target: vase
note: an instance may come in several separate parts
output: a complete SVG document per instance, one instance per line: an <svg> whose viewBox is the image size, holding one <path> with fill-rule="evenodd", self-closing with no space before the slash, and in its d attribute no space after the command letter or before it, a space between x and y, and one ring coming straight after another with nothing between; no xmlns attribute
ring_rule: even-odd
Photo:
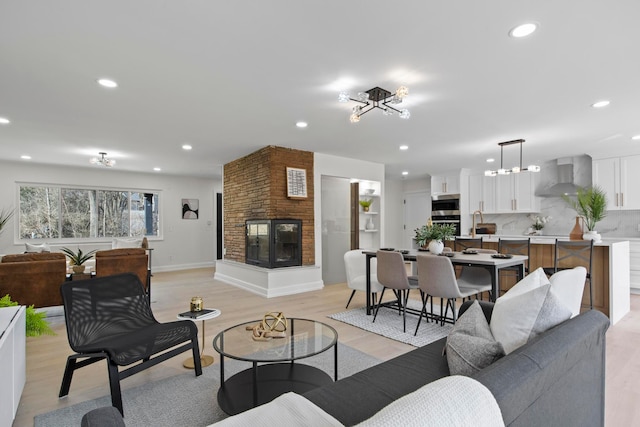
<svg viewBox="0 0 640 427"><path fill-rule="evenodd" d="M580 224L581 217L577 216L576 215L575 224L569 235L570 240L582 240L583 238L583 234L584 234L581 223Z"/></svg>
<svg viewBox="0 0 640 427"><path fill-rule="evenodd" d="M442 253L444 249L444 243L440 240L431 240L429 243L428 247L429 251L433 254L438 255Z"/></svg>
<svg viewBox="0 0 640 427"><path fill-rule="evenodd" d="M72 268L74 274L80 274L84 273L86 265L73 265Z"/></svg>
<svg viewBox="0 0 640 427"><path fill-rule="evenodd" d="M368 212L369 210L369 206L364 206L362 207L363 211L364 212Z"/></svg>
<svg viewBox="0 0 640 427"><path fill-rule="evenodd" d="M589 230L585 232L584 231L583 237L582 235L583 240L593 240L595 244L596 243L601 241L601 236L597 231L593 230Z"/></svg>
<svg viewBox="0 0 640 427"><path fill-rule="evenodd" d="M373 223L373 219L370 217L369 217L365 225L365 229L368 230L374 230L375 228L375 224Z"/></svg>

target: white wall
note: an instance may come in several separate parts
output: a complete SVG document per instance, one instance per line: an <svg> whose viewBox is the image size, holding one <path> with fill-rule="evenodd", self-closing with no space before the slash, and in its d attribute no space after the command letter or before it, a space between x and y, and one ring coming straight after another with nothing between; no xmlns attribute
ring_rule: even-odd
<svg viewBox="0 0 640 427"><path fill-rule="evenodd" d="M403 227L404 223L403 184L403 180L387 180L385 183L385 191L386 217L384 223L385 235L386 237L384 247L400 248L404 248L404 231Z"/></svg>
<svg viewBox="0 0 640 427"><path fill-rule="evenodd" d="M321 202L321 176L326 176L339 177L353 179L376 181L381 183L380 212L380 218L381 224L385 224L385 204L386 192L384 186L384 175L385 165L381 164L359 160L318 153L314 153L314 189L316 197L314 203L315 231L314 235L315 241L315 265L322 265L322 245ZM385 231L383 226L380 232L380 242L381 246L385 246Z"/></svg>
<svg viewBox="0 0 640 427"><path fill-rule="evenodd" d="M16 183L75 185L86 187L135 189L160 191L161 224L162 237L149 239L150 247L154 249L152 257L154 271L173 270L215 265L215 192L222 192L222 181L212 179L163 175L159 173L135 173L103 168L76 168L18 162L0 162L0 210L18 208L18 189ZM17 239L16 220L15 216L0 235L0 253L19 253L24 251L24 244ZM199 220L182 220L181 215L181 202L183 198L199 199ZM83 243L80 247L88 249L104 249L112 247L110 242ZM53 247L68 246L73 247L78 245L73 243L66 243Z"/></svg>

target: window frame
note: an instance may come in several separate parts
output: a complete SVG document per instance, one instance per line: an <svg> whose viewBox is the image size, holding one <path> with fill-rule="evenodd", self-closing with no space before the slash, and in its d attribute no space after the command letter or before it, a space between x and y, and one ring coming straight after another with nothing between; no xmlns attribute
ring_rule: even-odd
<svg viewBox="0 0 640 427"><path fill-rule="evenodd" d="M164 239L163 234L163 191L158 189L149 189L118 187L110 187L79 185L46 183L38 182L16 182L15 193L16 194L14 230L14 243L21 244L32 242L46 242L52 244L65 244L76 243L80 244L97 243L110 243L116 238L145 237L150 241L158 241ZM60 189L59 202L62 202L62 197L63 189L124 192L128 192L129 232L129 236L93 237L66 237L22 238L20 233L21 219L21 203L20 191L21 187L44 187ZM157 205L158 218L157 223L158 235L150 235L132 236L130 232L131 230L131 211L132 207L131 196L134 193L151 193L157 195L158 202ZM63 220L61 209L59 215L58 234L62 235Z"/></svg>

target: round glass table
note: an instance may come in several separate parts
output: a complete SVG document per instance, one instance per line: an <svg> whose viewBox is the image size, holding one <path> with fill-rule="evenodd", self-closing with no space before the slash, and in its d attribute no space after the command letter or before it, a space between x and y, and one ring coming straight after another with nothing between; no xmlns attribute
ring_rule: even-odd
<svg viewBox="0 0 640 427"><path fill-rule="evenodd" d="M262 320L256 320L236 325L221 332L214 337L213 347L220 355L220 373L221 383L217 397L220 408L229 415L233 415L270 401L284 393L292 391L300 394L333 381L337 380L338 364L337 332L333 327L318 321L290 317L283 337L264 340L254 340L251 326L259 324ZM293 362L324 352L334 347L334 377L313 366ZM224 363L225 357L252 363L252 367L235 374L225 380Z"/></svg>

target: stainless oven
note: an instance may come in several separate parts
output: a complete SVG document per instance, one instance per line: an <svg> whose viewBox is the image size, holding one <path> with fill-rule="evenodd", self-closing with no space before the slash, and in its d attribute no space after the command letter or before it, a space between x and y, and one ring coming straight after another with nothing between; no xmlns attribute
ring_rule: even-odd
<svg viewBox="0 0 640 427"><path fill-rule="evenodd" d="M451 224L455 226L456 231L455 236L461 236L460 223L460 194L450 194L448 195L436 195L432 196L432 209L431 218L433 223L447 224Z"/></svg>

